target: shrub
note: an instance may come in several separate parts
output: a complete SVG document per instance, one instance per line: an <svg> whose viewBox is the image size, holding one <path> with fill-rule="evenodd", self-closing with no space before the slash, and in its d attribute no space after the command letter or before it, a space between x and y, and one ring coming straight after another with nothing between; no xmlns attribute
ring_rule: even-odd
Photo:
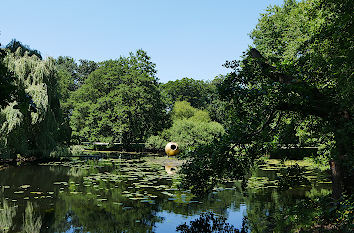
<svg viewBox="0 0 354 233"><path fill-rule="evenodd" d="M202 145L207 145L220 138L225 132L225 131L222 125L216 122L211 121L207 111L200 110L192 107L189 103L185 101L176 102L172 111L172 117L173 121L172 125L169 129L165 129L161 134L156 136L152 136L148 138L145 144L147 149L154 149L158 150L163 149L167 142L172 141L178 143L182 152L198 147Z"/></svg>
<svg viewBox="0 0 354 233"><path fill-rule="evenodd" d="M199 146L208 144L219 138L224 134L224 129L220 123L214 122L210 122L196 121L192 119L193 117L189 119L178 120L173 123L172 127L164 132L168 141L173 141L179 144L181 149L185 150L188 148L194 148Z"/></svg>

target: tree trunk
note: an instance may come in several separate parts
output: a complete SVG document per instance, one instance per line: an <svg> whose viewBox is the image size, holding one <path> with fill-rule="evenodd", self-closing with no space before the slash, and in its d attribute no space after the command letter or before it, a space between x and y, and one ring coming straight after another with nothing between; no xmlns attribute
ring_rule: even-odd
<svg viewBox="0 0 354 233"><path fill-rule="evenodd" d="M349 119L344 118L339 124L336 124L335 135L334 133L336 144L336 151L334 154L334 160L330 161L330 165L332 176L332 184L333 198L337 200L339 199L344 191L350 192L351 186L348 182L348 175L351 176L351 175L347 173L351 171L348 168L348 164L350 161L349 155L353 154L353 147L352 149L353 141L353 133L351 130Z"/></svg>
<svg viewBox="0 0 354 233"><path fill-rule="evenodd" d="M337 200L341 197L342 193L342 188L343 184L342 173L340 166L341 165L337 162L332 160L331 162L330 160L330 165L332 177L332 194L334 199Z"/></svg>

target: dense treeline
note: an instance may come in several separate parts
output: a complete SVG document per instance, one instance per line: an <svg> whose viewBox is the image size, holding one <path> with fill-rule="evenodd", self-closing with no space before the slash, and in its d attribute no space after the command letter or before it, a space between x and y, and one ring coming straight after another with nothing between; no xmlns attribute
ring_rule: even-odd
<svg viewBox="0 0 354 233"><path fill-rule="evenodd" d="M212 81L203 81L186 78L161 84L156 76L155 65L145 51L139 50L125 57L98 63L86 60L76 61L69 57L48 58L44 60L39 52L14 40L0 51L0 157L29 156L49 156L66 144L98 141L112 143L120 142L128 150L131 143L145 143L149 149L161 149L167 141L177 141L184 150L184 154L191 158L182 171L185 175L185 184L197 193L207 192L219 182L230 178L245 179L257 159L264 154L270 154L285 147L318 147L316 159L323 163L328 163L332 174L334 198L338 200L344 195L352 196L354 175L353 140L354 125L352 115L354 110L353 43L352 1L305 0L301 2L286 0L283 5L270 7L260 18L256 28L250 33L254 46L246 51L240 61L226 62L225 66L232 70L228 75L215 77Z"/></svg>
<svg viewBox="0 0 354 233"><path fill-rule="evenodd" d="M155 66L145 51L139 50L135 53L130 53L129 57L121 57L116 60L111 60L98 63L87 60L80 60L76 62L73 58L60 56L56 59L49 58L44 61L39 51L34 50L18 41L13 39L5 48L1 49L1 122L2 126L1 145L2 157L14 158L18 155L25 157L33 156L37 157L58 155L58 150L63 151L68 144L79 144L83 142L95 142L122 143L124 149L129 149L131 143L147 143L150 149L161 150L166 141L174 140L179 142L182 148L210 143L223 134L224 130L222 125L211 120L222 122L223 118L218 111L218 107L223 102L219 100L215 82L207 82L186 78L162 84L157 80ZM176 117L176 112L185 112L190 117Z"/></svg>

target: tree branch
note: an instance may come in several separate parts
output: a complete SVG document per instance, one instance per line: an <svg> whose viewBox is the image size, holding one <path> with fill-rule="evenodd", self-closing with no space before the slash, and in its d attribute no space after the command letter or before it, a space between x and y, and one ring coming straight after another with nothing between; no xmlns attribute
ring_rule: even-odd
<svg viewBox="0 0 354 233"><path fill-rule="evenodd" d="M277 110L285 110L299 112L307 115L309 114L318 116L322 118L328 118L331 112L339 111L339 106L331 100L329 96L322 93L316 87L312 86L305 82L297 80L296 78L280 72L275 69L275 67L271 66L258 50L252 47L249 52L250 57L255 59L255 63L256 61L266 73L271 80L278 83L283 84L282 90L285 93L289 93L293 92L298 94L301 97L293 101L297 103L293 103L283 102L276 106Z"/></svg>

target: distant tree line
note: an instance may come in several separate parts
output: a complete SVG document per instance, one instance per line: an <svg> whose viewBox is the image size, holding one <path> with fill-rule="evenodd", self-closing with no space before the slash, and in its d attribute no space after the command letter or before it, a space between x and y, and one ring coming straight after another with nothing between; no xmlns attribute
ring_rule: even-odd
<svg viewBox="0 0 354 233"><path fill-rule="evenodd" d="M312 0L301 1L286 0L283 5L270 7L262 14L256 27L251 33L254 47L247 50L239 61L227 61L224 66L231 69L230 74L217 76L211 81L203 81L186 78L161 84L156 75L155 65L145 51L139 50L129 56L97 63L86 60L75 61L72 57L63 57L42 59L41 53L15 40L0 50L0 157L29 156L48 156L60 147L73 143L101 141L110 143L121 142L127 150L132 142L145 142L150 149L161 149L167 141L174 140L180 143L185 153L190 159L182 171L185 175L185 184L197 193L207 192L220 181L230 178L242 179L246 177L255 161L261 156L288 145L295 147L309 146L318 147L317 159L328 163L332 173L334 197L339 198L344 193L352 194L353 188L353 137L354 127L352 115L354 110L353 43L352 1Z"/></svg>
<svg viewBox="0 0 354 233"><path fill-rule="evenodd" d="M1 75L0 83L1 125L0 148L2 158L13 158L19 155L26 157L44 157L56 154L55 151L71 144L79 144L83 142L93 142L122 143L125 149L129 149L131 143L146 143L150 149L161 150L165 142L171 140L178 141L183 148L211 143L215 139L219 138L225 130L221 124L223 119L221 107L223 102L219 99L216 84L220 84L223 77L219 77L214 81L208 82L186 78L161 84L156 76L155 65L145 51L139 50L126 57L100 62L85 60L76 61L72 58L67 56L61 56L55 59L51 58L43 59L40 52L29 47L16 40L12 40L8 45L1 49L0 71ZM183 111L187 116L176 116ZM157 137L160 144L156 142Z"/></svg>

